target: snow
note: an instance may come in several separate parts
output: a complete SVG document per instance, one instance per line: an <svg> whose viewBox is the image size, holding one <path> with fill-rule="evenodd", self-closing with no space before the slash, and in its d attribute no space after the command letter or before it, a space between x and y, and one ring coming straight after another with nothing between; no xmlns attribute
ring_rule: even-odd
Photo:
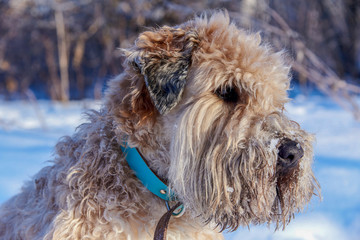
<svg viewBox="0 0 360 240"><path fill-rule="evenodd" d="M269 147L269 151L272 152L276 147L279 141L279 139L275 138L276 139L271 139Z"/></svg>
<svg viewBox="0 0 360 240"><path fill-rule="evenodd" d="M250 231L246 226L232 233L225 233L225 238L233 240L237 239L298 240L356 240L360 239L360 123L354 120L352 114L342 109L326 97L316 95L308 97L298 94L291 103L287 104L287 115L298 122L306 130L316 135L314 170L322 188L323 201L321 203L315 196L305 212L296 215L295 219L290 223L284 231L274 231L274 226L250 226ZM21 185L42 168L50 163L53 147L61 136L72 134L77 126L84 120L82 112L91 108L98 109L101 103L88 100L84 101L73 101L66 105L41 100L37 104L19 101L9 102L0 101L0 204L13 195L20 191ZM275 139L272 145L276 145Z"/></svg>

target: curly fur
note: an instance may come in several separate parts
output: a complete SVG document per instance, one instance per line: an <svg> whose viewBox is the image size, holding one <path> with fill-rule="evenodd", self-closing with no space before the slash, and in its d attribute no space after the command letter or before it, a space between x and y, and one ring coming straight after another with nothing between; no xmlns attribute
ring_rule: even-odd
<svg viewBox="0 0 360 240"><path fill-rule="evenodd" d="M169 184L187 208L184 216L172 219L168 231L168 239L223 239L219 230L231 229L252 224L275 223L279 226L288 224L295 213L302 210L319 187L311 169L313 136L302 130L298 124L284 117L284 105L288 100L287 91L289 87L289 68L282 53L275 53L267 46L261 43L259 34L250 34L236 27L225 12L216 12L209 18L204 15L175 28L165 27L141 34L133 47L126 50L125 71L109 83L104 105L101 110L88 113L89 122L80 125L73 136L62 138L57 145L52 165L44 168L30 181L26 183L20 193L1 206L0 213L0 239L151 239L157 222L166 211L163 201L151 193L141 184L127 164L119 146L126 142L132 147L137 147L146 159L152 170ZM305 154L296 168L289 170L278 164L277 148L272 145L285 138L294 140L302 146ZM237 103L226 103L214 93L219 89L224 89L230 86L240 94ZM159 86L165 86L164 90L159 91Z"/></svg>

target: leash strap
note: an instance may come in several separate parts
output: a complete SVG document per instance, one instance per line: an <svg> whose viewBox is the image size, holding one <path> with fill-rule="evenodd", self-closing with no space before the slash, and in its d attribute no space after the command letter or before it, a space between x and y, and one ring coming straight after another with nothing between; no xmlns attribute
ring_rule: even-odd
<svg viewBox="0 0 360 240"><path fill-rule="evenodd" d="M154 240L166 240L167 229L169 224L170 219L176 209L182 205L179 201L176 205L175 205L164 214L159 221L156 227L154 235Z"/></svg>

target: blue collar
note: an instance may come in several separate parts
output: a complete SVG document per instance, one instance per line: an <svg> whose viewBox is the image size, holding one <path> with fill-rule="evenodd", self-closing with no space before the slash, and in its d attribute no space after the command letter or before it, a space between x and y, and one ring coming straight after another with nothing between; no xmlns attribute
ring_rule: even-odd
<svg viewBox="0 0 360 240"><path fill-rule="evenodd" d="M176 201L177 199L176 194L172 191L170 189L166 184L162 182L148 166L145 162L140 154L136 148L132 148L126 147L121 146L121 150L125 155L128 163L130 167L135 173L137 177L149 191L166 201Z"/></svg>

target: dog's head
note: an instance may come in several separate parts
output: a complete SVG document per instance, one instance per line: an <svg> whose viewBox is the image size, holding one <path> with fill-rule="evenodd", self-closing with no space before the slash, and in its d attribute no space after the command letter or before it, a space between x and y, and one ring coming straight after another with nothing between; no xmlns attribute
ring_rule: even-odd
<svg viewBox="0 0 360 240"><path fill-rule="evenodd" d="M160 175L168 180L170 185L190 212L208 222L214 222L222 228L236 229L240 225L245 225L272 222L285 225L290 221L295 213L302 210L319 187L311 169L313 154L313 136L302 130L297 123L288 119L284 114L284 104L289 101L287 93L290 83L289 68L282 53L275 53L267 46L261 43L260 34L249 34L230 23L227 13L219 12L209 17L200 17L177 27L165 27L141 34L132 48L126 50L125 73L112 82L107 97L107 105L109 110L116 118L121 134L125 133L128 140L131 144L139 147L150 160L150 166Z"/></svg>

